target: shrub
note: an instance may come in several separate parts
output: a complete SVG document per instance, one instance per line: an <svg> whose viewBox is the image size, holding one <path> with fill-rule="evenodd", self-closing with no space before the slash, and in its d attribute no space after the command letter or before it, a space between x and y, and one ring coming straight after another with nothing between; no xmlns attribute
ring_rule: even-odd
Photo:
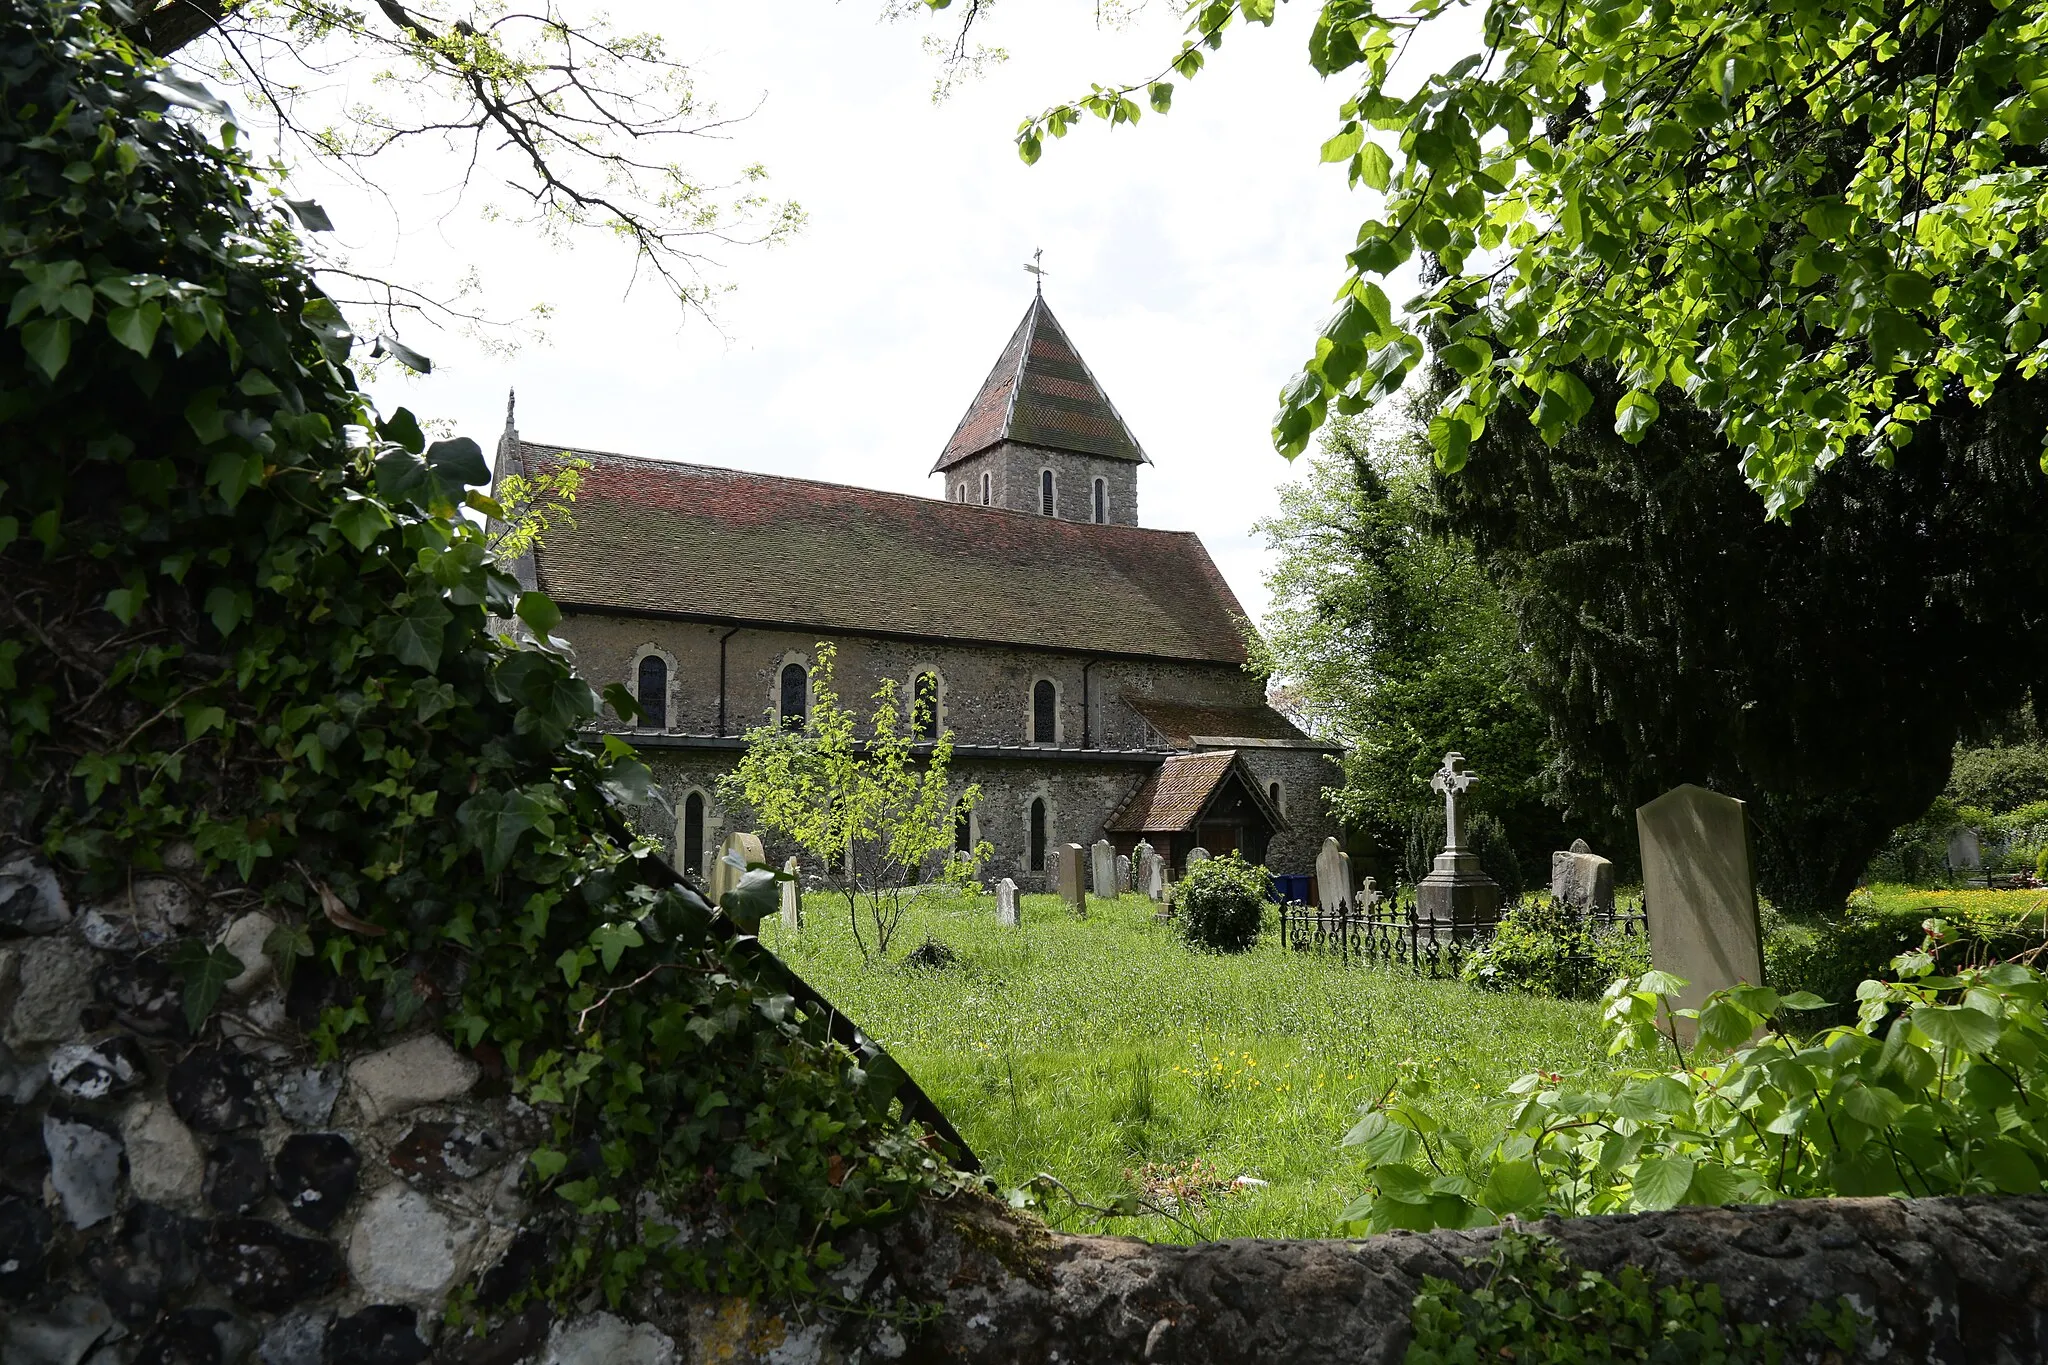
<svg viewBox="0 0 2048 1365"><path fill-rule="evenodd" d="M2007 812L2029 803L2048 801L2048 744L2033 743L1958 750L1945 794L1957 805L1977 806L1995 812Z"/></svg>
<svg viewBox="0 0 2048 1365"><path fill-rule="evenodd" d="M2025 964L1959 965L1937 920L1922 951L1899 956L1888 979L1860 983L1856 1021L1814 1038L1782 1026L1785 1011L1809 1011L1821 1002L1812 996L1746 985L1715 993L1695 1012L1697 1040L1681 1050L1659 1027L1682 980L1655 971L1609 988L1605 1011L1615 1055L1668 1060L1617 1074L1568 1080L1557 1072L1526 1075L1499 1098L1503 1132L1488 1146L1451 1141L1429 1102L1431 1078L1420 1068L1366 1108L1343 1144L1359 1148L1369 1168L1367 1189L1338 1216L1347 1229L1473 1227L1513 1217L1569 1216L1810 1197L2041 1193L2048 1164L2048 976Z"/></svg>
<svg viewBox="0 0 2048 1365"><path fill-rule="evenodd" d="M1817 1016L1820 1022L1837 1022L1852 1017L1858 984L1883 975L1892 961L1922 943L1926 921L1938 916L1944 924L1944 942L1953 960L1983 962L2010 957L2044 943L2040 903L2026 897L2014 910L1996 908L1996 899L1980 905L1964 899L1974 893L1931 893L1877 896L1865 890L1857 894L1839 917L1788 916L1766 906L1761 917L1766 982L1781 992L1808 992L1830 1003L1830 1010Z"/></svg>
<svg viewBox="0 0 2048 1365"><path fill-rule="evenodd" d="M1471 852L1478 858L1483 870L1502 888L1503 904L1520 900L1526 889L1520 864L1504 825L1490 814L1480 813L1473 818L1467 833ZM1408 878L1412 883L1427 875L1445 844L1446 822L1441 805L1421 808L1410 821L1405 852Z"/></svg>
<svg viewBox="0 0 2048 1365"><path fill-rule="evenodd" d="M1269 875L1264 868L1247 865L1236 853L1199 862L1187 872L1177 893L1176 906L1180 934L1190 946L1221 952L1242 952L1253 946L1259 936L1269 896Z"/></svg>
<svg viewBox="0 0 2048 1365"><path fill-rule="evenodd" d="M1647 939L1599 931L1575 908L1544 898L1518 902L1503 918L1492 938L1471 957L1463 971L1464 979L1483 988L1519 992L1562 999L1589 999L1597 997L1607 984L1618 977L1636 975L1649 968Z"/></svg>

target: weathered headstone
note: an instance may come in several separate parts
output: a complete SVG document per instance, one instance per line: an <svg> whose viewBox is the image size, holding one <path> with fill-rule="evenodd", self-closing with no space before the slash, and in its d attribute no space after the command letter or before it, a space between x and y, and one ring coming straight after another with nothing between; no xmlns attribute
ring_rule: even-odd
<svg viewBox="0 0 2048 1365"><path fill-rule="evenodd" d="M789 875L790 880L779 883L781 923L784 931L793 932L801 929L801 898L800 883L797 879L800 864L795 856L791 856L784 864L784 871Z"/></svg>
<svg viewBox="0 0 2048 1365"><path fill-rule="evenodd" d="M1551 864L1551 895L1554 903L1572 907L1582 912L1612 915L1614 908L1614 880L1612 864L1609 860L1592 853L1584 840L1574 840L1570 850L1553 852Z"/></svg>
<svg viewBox="0 0 2048 1365"><path fill-rule="evenodd" d="M1084 848L1076 842L1061 846L1057 891L1062 900L1076 913L1086 915L1086 895L1083 877Z"/></svg>
<svg viewBox="0 0 2048 1365"><path fill-rule="evenodd" d="M1197 864L1207 860L1212 856L1206 848L1197 845L1189 850L1185 859L1186 866L1190 869Z"/></svg>
<svg viewBox="0 0 2048 1365"><path fill-rule="evenodd" d="M1016 927L1020 924L1018 887L1014 880L1006 877L997 883L996 890L998 924L1007 927Z"/></svg>
<svg viewBox="0 0 2048 1365"><path fill-rule="evenodd" d="M1416 908L1420 915L1449 924L1454 934L1498 923L1501 889L1483 870L1476 855L1467 848L1466 793L1478 776L1465 770L1461 753L1447 753L1442 767L1431 779L1431 788L1444 796L1446 805L1446 847L1434 860L1432 871L1418 883L1415 890Z"/></svg>
<svg viewBox="0 0 2048 1365"><path fill-rule="evenodd" d="M725 838L720 845L718 855L708 873L710 900L715 907L726 892L737 887L747 864L765 863L766 859L761 840L752 832L736 831ZM731 859L735 854L742 864L737 867Z"/></svg>
<svg viewBox="0 0 2048 1365"><path fill-rule="evenodd" d="M1149 847L1145 847L1140 874L1140 885L1142 893L1155 902L1163 901L1166 893L1165 859Z"/></svg>
<svg viewBox="0 0 2048 1365"><path fill-rule="evenodd" d="M1113 899L1117 896L1115 854L1113 846L1106 840L1099 840L1090 847L1090 883L1092 894L1101 899Z"/></svg>
<svg viewBox="0 0 2048 1365"><path fill-rule="evenodd" d="M1946 863L1951 870L1976 872L1982 869L1982 852L1979 837L1975 830L1967 826L1960 826L1949 832Z"/></svg>
<svg viewBox="0 0 2048 1365"><path fill-rule="evenodd" d="M1119 896L1129 893L1133 889L1132 876L1133 870L1132 859L1127 855L1118 855L1116 862L1116 891Z"/></svg>
<svg viewBox="0 0 2048 1365"><path fill-rule="evenodd" d="M1687 987L1674 999L1674 1008L1697 1008L1709 993L1740 983L1763 983L1760 933L1745 803L1688 783L1637 809L1636 818L1642 854L1645 899L1653 966L1687 980ZM1692 1020L1676 1020L1682 1037L1691 1037Z"/></svg>
<svg viewBox="0 0 2048 1365"><path fill-rule="evenodd" d="M1349 905L1353 898L1349 859L1334 837L1326 837L1316 860L1317 901L1319 909L1326 913L1334 912L1340 905Z"/></svg>
<svg viewBox="0 0 2048 1365"><path fill-rule="evenodd" d="M1368 875L1364 880L1358 894L1357 910L1364 915L1374 912L1380 904L1381 896L1376 887L1376 880Z"/></svg>

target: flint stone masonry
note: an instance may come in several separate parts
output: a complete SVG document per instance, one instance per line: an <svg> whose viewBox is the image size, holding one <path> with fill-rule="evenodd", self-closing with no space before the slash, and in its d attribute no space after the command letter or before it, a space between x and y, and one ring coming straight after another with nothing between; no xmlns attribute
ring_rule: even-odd
<svg viewBox="0 0 2048 1365"><path fill-rule="evenodd" d="M55 874L47 865L28 857L17 857L0 865L0 930L13 934L36 935L51 933L63 927L71 917L69 903Z"/></svg>
<svg viewBox="0 0 2048 1365"><path fill-rule="evenodd" d="M69 1040L79 1034L81 1014L92 1002L95 958L88 948L57 937L35 939L0 956L0 999L11 985L15 999L5 1021L4 1040L8 1047L17 1051Z"/></svg>
<svg viewBox="0 0 2048 1365"><path fill-rule="evenodd" d="M476 1063L457 1054L451 1045L438 1035L423 1034L356 1061L348 1070L350 1089L368 1122L391 1117L421 1105L438 1103L463 1096L475 1085L480 1073Z"/></svg>
<svg viewBox="0 0 2048 1365"><path fill-rule="evenodd" d="M556 1325L550 1335L544 1358L546 1365L674 1365L678 1357L673 1339L646 1323L630 1323L610 1313L601 1312L575 1321Z"/></svg>
<svg viewBox="0 0 2048 1365"><path fill-rule="evenodd" d="M430 1198L402 1184L389 1185L368 1200L348 1242L348 1269L364 1291L378 1298L425 1304L438 1301L465 1267L483 1228L478 1222L443 1211Z"/></svg>
<svg viewBox="0 0 2048 1365"><path fill-rule="evenodd" d="M157 1203L182 1206L196 1202L201 1196L205 1172L205 1158L196 1138L166 1103L145 1100L132 1106L123 1116L121 1135L129 1157L131 1191L136 1198Z"/></svg>

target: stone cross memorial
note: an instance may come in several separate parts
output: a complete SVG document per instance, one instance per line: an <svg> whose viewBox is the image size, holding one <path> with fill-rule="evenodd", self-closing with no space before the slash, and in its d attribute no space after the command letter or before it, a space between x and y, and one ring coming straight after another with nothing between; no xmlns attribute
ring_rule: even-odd
<svg viewBox="0 0 2048 1365"><path fill-rule="evenodd" d="M728 835L719 847L718 855L708 873L710 901L716 907L725 893L736 888L746 869L745 865L765 863L766 857L761 840L755 833L740 831ZM732 857L737 857L743 865L734 865Z"/></svg>
<svg viewBox="0 0 2048 1365"><path fill-rule="evenodd" d="M1570 849L1553 853L1551 865L1551 894L1554 902L1572 907L1582 912L1611 916L1614 911L1614 881L1612 863L1607 859L1593 854L1583 839L1574 841Z"/></svg>
<svg viewBox="0 0 2048 1365"><path fill-rule="evenodd" d="M1687 980L1687 987L1674 1000L1674 1008L1697 1008L1709 993L1740 983L1763 984L1760 932L1745 806L1742 801L1687 783L1637 809L1636 817L1642 855L1645 900L1653 966ZM1694 1020L1675 1020L1682 1038L1691 1038Z"/></svg>
<svg viewBox="0 0 2048 1365"><path fill-rule="evenodd" d="M1353 900L1350 860L1333 836L1324 840L1316 861L1317 900L1319 909L1325 913L1335 912L1340 906L1350 905Z"/></svg>
<svg viewBox="0 0 2048 1365"><path fill-rule="evenodd" d="M1077 914L1086 915L1086 896L1083 879L1084 848L1076 843L1069 843L1061 847L1057 887L1059 896Z"/></svg>
<svg viewBox="0 0 2048 1365"><path fill-rule="evenodd" d="M801 928L801 898L800 883L797 879L800 861L792 855L784 864L784 871L791 879L779 883L781 924L785 931L795 932Z"/></svg>
<svg viewBox="0 0 2048 1365"><path fill-rule="evenodd" d="M1090 883L1092 894L1101 899L1113 899L1117 896L1116 881L1116 857L1113 846L1106 840L1098 840L1090 848Z"/></svg>
<svg viewBox="0 0 2048 1365"><path fill-rule="evenodd" d="M1484 872L1476 855L1467 848L1468 814L1465 795L1478 777L1465 769L1463 755L1453 752L1446 754L1442 768L1431 779L1431 788L1444 796L1446 808L1446 847L1434 860L1433 869L1415 887L1416 909L1420 915L1446 923L1454 934L1498 923L1501 891L1498 885Z"/></svg>
<svg viewBox="0 0 2048 1365"><path fill-rule="evenodd" d="M1016 927L1020 924L1018 888L1014 880L1006 877L997 883L996 892L998 925L1008 927Z"/></svg>

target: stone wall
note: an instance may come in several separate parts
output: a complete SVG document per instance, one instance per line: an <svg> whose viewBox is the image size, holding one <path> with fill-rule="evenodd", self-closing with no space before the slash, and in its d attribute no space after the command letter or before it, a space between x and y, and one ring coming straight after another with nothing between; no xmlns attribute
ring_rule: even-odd
<svg viewBox="0 0 2048 1365"><path fill-rule="evenodd" d="M1490 1232L1399 1234L1362 1241L1229 1241L1186 1247L1054 1234L969 1191L844 1242L847 1261L822 1285L827 1301L794 1307L632 1288L615 1307L598 1300L507 1315L503 1306L545 1267L549 1210L530 1206L519 1179L544 1117L508 1094L493 1057L464 1055L437 1033L393 1031L322 1064L304 1033L330 998L309 966L285 984L264 948L273 926L239 893L198 882L184 858L111 900L80 906L41 864L18 857L0 871L0 1359L11 1365L482 1365L671 1365L707 1361L784 1365L900 1359L993 1362L1399 1362L1406 1345L1408 1308L1426 1274L1472 1283ZM2031 1361L2048 1357L2048 1199L1841 1200L1545 1223L1570 1258L1599 1271L1635 1263L1660 1283L1686 1278L1719 1285L1731 1318L1787 1320L1843 1296L1876 1321L1864 1359ZM223 943L245 964L196 1039L186 1022L181 975L168 966L179 943ZM489 1317L495 1330L475 1338L447 1325L452 1298ZM938 1308L922 1327L906 1308Z"/></svg>

